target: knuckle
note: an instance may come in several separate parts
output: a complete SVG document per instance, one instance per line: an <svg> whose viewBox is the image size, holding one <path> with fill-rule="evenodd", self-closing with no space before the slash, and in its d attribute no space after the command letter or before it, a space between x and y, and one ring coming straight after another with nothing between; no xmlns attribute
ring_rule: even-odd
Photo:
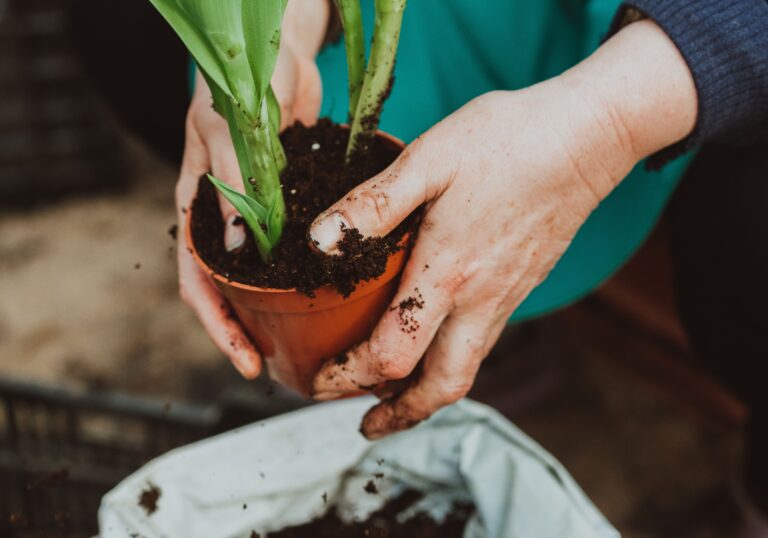
<svg viewBox="0 0 768 538"><path fill-rule="evenodd" d="M379 373L387 379L402 379L408 376L411 372L411 368L406 356L400 355L399 356L382 360L379 364Z"/></svg>
<svg viewBox="0 0 768 538"><path fill-rule="evenodd" d="M366 377L378 380L392 380L403 379L411 373L414 362L408 354L401 351L392 350L389 343L379 338L375 338L362 343L353 351L349 354L356 364L359 364Z"/></svg>
<svg viewBox="0 0 768 538"><path fill-rule="evenodd" d="M435 388L436 394L436 400L442 405L449 405L458 401L465 397L469 392L472 386L472 382L465 380L456 380L458 381L448 384L443 384Z"/></svg>
<svg viewBox="0 0 768 538"><path fill-rule="evenodd" d="M454 270L444 279L438 284L440 286L448 297L452 297L464 289L467 283L471 281L477 272L478 263L457 263Z"/></svg>
<svg viewBox="0 0 768 538"><path fill-rule="evenodd" d="M373 213L380 222L388 222L392 215L392 210L390 197L384 188L374 191L370 189L366 189L361 192L358 199L359 203L363 206L364 211L369 211Z"/></svg>
<svg viewBox="0 0 768 538"><path fill-rule="evenodd" d="M392 380L402 379L408 376L412 370L412 362L409 356L401 352L380 352L371 355L374 359L371 363L372 374L377 377Z"/></svg>

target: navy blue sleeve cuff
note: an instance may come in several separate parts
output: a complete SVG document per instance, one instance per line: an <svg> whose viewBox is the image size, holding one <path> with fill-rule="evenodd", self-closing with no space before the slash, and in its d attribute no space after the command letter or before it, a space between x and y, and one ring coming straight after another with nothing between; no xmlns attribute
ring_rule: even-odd
<svg viewBox="0 0 768 538"><path fill-rule="evenodd" d="M704 142L747 143L768 135L768 0L628 0L622 4L611 26L609 37L641 14L655 21L667 34L677 46L692 72L698 95L698 116L696 128L687 138L652 156L647 163L650 168L657 168Z"/></svg>

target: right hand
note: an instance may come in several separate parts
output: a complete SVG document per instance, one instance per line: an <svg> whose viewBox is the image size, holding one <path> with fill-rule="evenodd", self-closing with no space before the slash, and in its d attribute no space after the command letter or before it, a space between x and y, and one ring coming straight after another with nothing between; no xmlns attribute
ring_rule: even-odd
<svg viewBox="0 0 768 538"><path fill-rule="evenodd" d="M243 192L242 179L226 121L213 110L211 93L203 77L198 73L195 92L187 115L185 149L179 178L176 188L176 203L179 231L177 239L178 249L177 256L181 297L195 312L217 347L229 358L240 373L249 380L257 377L261 370L260 355L236 318L232 316L230 306L196 262L189 251L185 235L186 219L196 192L199 178L207 172ZM281 107L281 130L297 121L309 125L314 124L319 113L322 95L321 78L314 59L324 37L330 10L328 0L290 0L284 19L280 53L272 81L272 85ZM231 204L219 196L225 227L225 244L230 251L239 247L245 239L244 227L232 225L238 213Z"/></svg>

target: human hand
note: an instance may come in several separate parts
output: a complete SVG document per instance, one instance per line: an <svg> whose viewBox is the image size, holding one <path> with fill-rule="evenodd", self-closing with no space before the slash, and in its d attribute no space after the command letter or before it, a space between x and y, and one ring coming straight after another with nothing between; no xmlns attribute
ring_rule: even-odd
<svg viewBox="0 0 768 538"><path fill-rule="evenodd" d="M232 316L230 306L196 262L189 251L185 236L186 210L191 204L196 192L199 178L208 172L241 192L243 188L241 175L226 121L213 110L211 93L203 77L198 73L195 92L187 115L185 150L179 178L176 188L176 204L179 227L177 255L181 298L191 306L216 345L225 354L244 377L251 379L259 375L261 368L260 355L236 318ZM292 0L289 4L284 18L280 52L272 81L272 85L281 107L281 129L297 121L310 125L316 121L320 106L322 93L320 75L315 62L315 56L322 43L329 15L328 0ZM225 243L230 250L240 247L245 239L244 227L233 225L237 213L233 206L219 195L222 213L225 221Z"/></svg>
<svg viewBox="0 0 768 538"><path fill-rule="evenodd" d="M584 63L556 78L521 91L489 93L474 100L414 141L391 167L354 190L317 219L310 230L312 238L325 252L334 253L343 226L359 229L364 236L384 236L421 204L426 204L422 225L396 296L369 339L348 352L345 364L329 361L314 380L316 399L330 399L406 378L420 366L422 370L395 392L383 385L382 401L365 416L361 432L372 439L412 426L468 393L479 367L514 310L546 276L566 250L583 222L641 158L684 137L694 127L697 95L687 66L666 35L652 22L642 22L626 28Z"/></svg>

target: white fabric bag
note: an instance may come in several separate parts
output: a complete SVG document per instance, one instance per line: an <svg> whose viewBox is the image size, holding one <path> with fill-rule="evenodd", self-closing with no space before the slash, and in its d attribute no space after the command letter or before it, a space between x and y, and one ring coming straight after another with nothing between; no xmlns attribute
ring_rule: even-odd
<svg viewBox="0 0 768 538"><path fill-rule="evenodd" d="M465 538L617 538L618 534L592 504L561 465L554 458L494 410L467 400L445 409L412 430L372 443L367 441L356 431L363 415L376 401L372 398L360 398L315 406L241 428L173 451L153 461L121 483L103 498L99 516L101 538L248 538L254 530L262 535L314 519L336 504L344 518L365 517L407 487L429 492L421 506L440 518L455 500L471 500L478 510L466 529ZM149 516L137 500L150 483L161 489L157 511ZM363 488L372 479L380 492L374 495L366 493Z"/></svg>

